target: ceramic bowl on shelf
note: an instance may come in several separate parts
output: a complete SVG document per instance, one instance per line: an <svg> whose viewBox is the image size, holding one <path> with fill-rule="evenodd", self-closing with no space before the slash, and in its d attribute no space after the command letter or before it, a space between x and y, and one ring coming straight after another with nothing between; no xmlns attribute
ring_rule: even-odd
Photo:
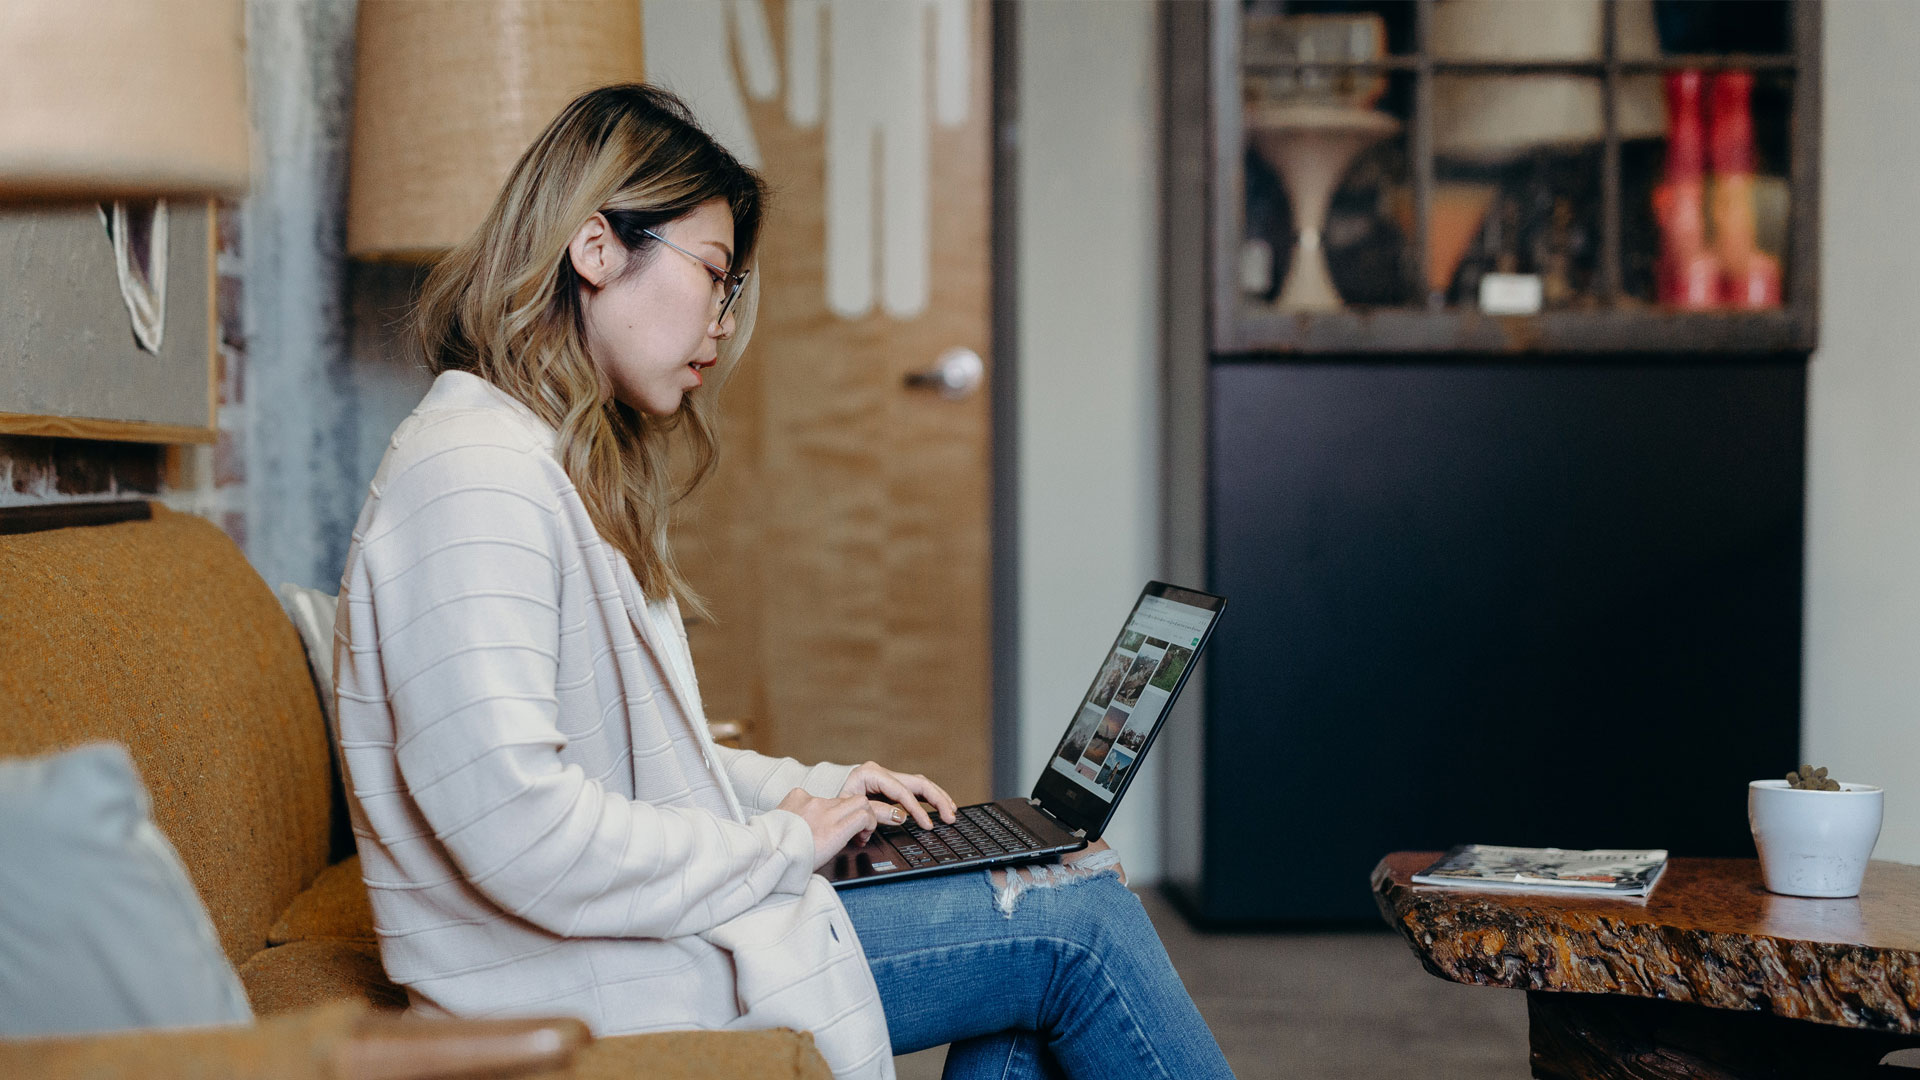
<svg viewBox="0 0 1920 1080"><path fill-rule="evenodd" d="M1786 780L1758 780L1749 783L1748 816L1767 889L1781 895L1832 898L1857 896L1883 821L1883 792L1879 786L1842 782L1838 791L1793 789Z"/></svg>

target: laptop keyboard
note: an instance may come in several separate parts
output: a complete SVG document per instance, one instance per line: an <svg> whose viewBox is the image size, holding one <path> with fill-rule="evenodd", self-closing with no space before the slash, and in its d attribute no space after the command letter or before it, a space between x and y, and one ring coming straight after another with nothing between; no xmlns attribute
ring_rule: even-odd
<svg viewBox="0 0 1920 1080"><path fill-rule="evenodd" d="M1010 816L992 803L960 807L953 824L940 823L936 816L934 829L922 829L911 820L891 837L895 846L906 859L911 868L941 865L1005 854L1016 854L1037 850L1043 845Z"/></svg>

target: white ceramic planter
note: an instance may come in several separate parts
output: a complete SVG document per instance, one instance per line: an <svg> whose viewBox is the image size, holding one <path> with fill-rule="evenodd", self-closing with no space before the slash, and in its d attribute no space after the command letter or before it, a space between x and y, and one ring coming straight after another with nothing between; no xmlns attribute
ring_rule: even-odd
<svg viewBox="0 0 1920 1080"><path fill-rule="evenodd" d="M1785 780L1756 780L1749 784L1749 820L1761 862L1764 882L1769 891L1784 895L1828 898L1857 896L1882 824L1883 790L1877 786L1841 782L1841 791L1794 790Z"/></svg>

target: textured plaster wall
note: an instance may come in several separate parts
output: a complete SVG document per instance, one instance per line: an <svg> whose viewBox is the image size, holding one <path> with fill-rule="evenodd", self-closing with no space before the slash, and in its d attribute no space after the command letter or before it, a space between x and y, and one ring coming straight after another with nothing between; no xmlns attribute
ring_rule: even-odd
<svg viewBox="0 0 1920 1080"><path fill-rule="evenodd" d="M289 581L333 591L337 588L354 524L392 432L423 396L431 380L403 345L401 324L420 272L412 268L349 263L345 254L345 210L352 112L355 5L351 0L253 0L248 6L249 57L256 138L255 183L247 203L249 236L247 321L254 346L250 509L255 521L247 553L269 583Z"/></svg>
<svg viewBox="0 0 1920 1080"><path fill-rule="evenodd" d="M331 589L337 583L346 535L358 510L351 480L357 433L351 401L345 295L344 206L355 4L256 0L247 5L248 60L255 136L253 183L244 211L247 239L245 320L254 361L249 370L248 555L269 584L290 581Z"/></svg>

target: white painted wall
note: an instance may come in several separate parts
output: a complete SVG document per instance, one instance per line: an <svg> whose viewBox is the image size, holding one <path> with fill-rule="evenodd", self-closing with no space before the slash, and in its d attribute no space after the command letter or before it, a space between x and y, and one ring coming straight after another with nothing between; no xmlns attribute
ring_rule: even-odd
<svg viewBox="0 0 1920 1080"><path fill-rule="evenodd" d="M1018 305L1019 764L1027 783L1040 773L1140 588L1159 568L1158 441L1158 70L1156 9L1150 3L1112 0L1047 0L1019 5ZM1135 884L1160 877L1161 765L1149 757L1107 837L1120 850Z"/></svg>
<svg viewBox="0 0 1920 1080"><path fill-rule="evenodd" d="M1822 6L1825 18L1821 346L1812 363L1810 378L1803 756L1843 777L1881 784L1887 789L1885 822L1876 856L1920 864L1920 179L1920 68L1912 63L1913 44L1920 41L1920 4L1858 0Z"/></svg>

